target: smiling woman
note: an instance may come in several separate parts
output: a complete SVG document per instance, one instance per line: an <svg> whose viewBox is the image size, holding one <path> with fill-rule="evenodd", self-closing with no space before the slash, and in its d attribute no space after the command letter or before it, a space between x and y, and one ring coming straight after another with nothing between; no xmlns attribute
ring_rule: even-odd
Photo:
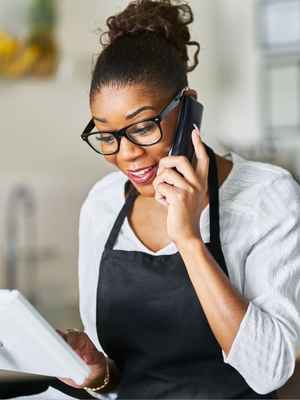
<svg viewBox="0 0 300 400"><path fill-rule="evenodd" d="M102 96L98 95L96 100L92 103L91 107L93 115L93 119L89 123L82 136L93 149L101 154L105 155L107 160L115 165L118 162L116 157L107 157L119 153L122 136L125 136L129 142L144 147L149 147L160 142L160 144L154 149L156 153L158 148L162 149L162 154L166 154L171 149L174 134L168 134L168 130L175 131L174 111L178 111L177 109L184 91L179 91L164 107L160 97L150 92L145 92L145 87L138 85L133 85L122 89L118 89L118 96L115 96L116 89L111 87L105 87L101 90ZM137 164L123 169L133 183L142 184L149 184L155 177L160 157L153 163L147 162L140 166L141 160ZM116 121L117 113L113 113L109 119L96 117L98 110L111 114L111 110L117 109L120 111L121 121ZM110 126L117 126L117 124L126 124L125 120L132 120L131 124L124 127L119 130L115 131L108 128ZM95 123L100 126L96 132L90 132ZM142 104L146 103L141 107L136 108L135 104ZM128 108L134 110L126 114ZM170 127L170 120L173 116L173 122ZM147 152L151 155L151 147ZM143 170L146 175L141 176ZM105 99L111 99L109 103ZM122 140L122 148L125 144ZM163 136L163 130L166 132ZM152 104L146 105L147 102Z"/></svg>
<svg viewBox="0 0 300 400"><path fill-rule="evenodd" d="M197 93L188 87L187 73L196 66L199 44L191 41L188 26L194 20L190 5L168 0L137 0L130 3L123 12L108 18L107 40L94 68L90 91L91 119L81 138L118 169L97 182L90 192L81 209L79 263L80 310L85 332L65 332L63 337L91 367L92 372L81 387L66 379L57 380L56 387L76 398L111 397L121 399L216 399L276 398L276 391L293 375L300 330L300 189L287 170L267 164L248 161L231 152L227 157L218 156L202 142L200 130L183 127L183 135L191 136L195 157L191 160L185 155L168 155L176 139L187 98L197 98ZM196 45L194 63L189 67L187 45Z"/></svg>

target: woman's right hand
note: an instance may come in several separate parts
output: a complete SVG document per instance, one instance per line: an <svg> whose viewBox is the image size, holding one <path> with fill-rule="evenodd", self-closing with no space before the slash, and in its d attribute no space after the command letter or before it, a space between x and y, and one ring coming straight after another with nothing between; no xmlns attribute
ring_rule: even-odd
<svg viewBox="0 0 300 400"><path fill-rule="evenodd" d="M75 330L67 330L65 333L57 329L56 330L72 348L85 362L90 368L91 372L82 385L78 385L72 379L68 378L59 377L58 379L66 384L78 389L82 389L85 387L96 387L102 385L105 376L106 368L106 358L103 352L99 352L96 348L93 343L89 338L86 333Z"/></svg>

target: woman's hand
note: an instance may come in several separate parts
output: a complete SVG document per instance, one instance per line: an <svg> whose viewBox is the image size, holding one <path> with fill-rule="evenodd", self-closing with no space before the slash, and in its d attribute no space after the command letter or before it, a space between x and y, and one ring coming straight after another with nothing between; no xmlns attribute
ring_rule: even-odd
<svg viewBox="0 0 300 400"><path fill-rule="evenodd" d="M184 156L171 156L165 157L160 160L158 172L156 177L153 182L155 190L155 199L168 208L167 227L168 234L178 247L181 242L194 238L201 238L199 223L201 213L205 205L207 198L208 182L207 184L209 160L205 149L201 141L199 129L194 124L195 128L192 133L192 139L195 151L196 161L195 170L192 166L188 159ZM178 170L182 175L177 172Z"/></svg>
<svg viewBox="0 0 300 400"><path fill-rule="evenodd" d="M91 371L90 375L85 380L82 385L76 384L72 379L66 378L57 378L66 384L78 389L81 389L85 387L97 387L103 383L106 369L106 362L104 353L97 350L93 343L85 333L75 330L67 330L65 333L57 329L57 331L73 349L85 362L90 367Z"/></svg>

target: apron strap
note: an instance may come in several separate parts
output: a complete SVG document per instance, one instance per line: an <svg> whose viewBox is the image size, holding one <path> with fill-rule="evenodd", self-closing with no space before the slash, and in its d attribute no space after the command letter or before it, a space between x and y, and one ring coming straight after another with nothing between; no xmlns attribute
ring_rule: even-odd
<svg viewBox="0 0 300 400"><path fill-rule="evenodd" d="M130 191L128 196L116 220L115 221L113 226L110 232L110 234L105 245L105 249L113 249L113 247L118 235L124 220L132 206L136 197L137 197L138 193L136 190L131 190L133 191Z"/></svg>
<svg viewBox="0 0 300 400"><path fill-rule="evenodd" d="M204 143L209 159L208 182L209 204L210 236L210 242L220 245L221 244L220 237L220 228L219 205L219 193L217 167L215 154L211 148Z"/></svg>

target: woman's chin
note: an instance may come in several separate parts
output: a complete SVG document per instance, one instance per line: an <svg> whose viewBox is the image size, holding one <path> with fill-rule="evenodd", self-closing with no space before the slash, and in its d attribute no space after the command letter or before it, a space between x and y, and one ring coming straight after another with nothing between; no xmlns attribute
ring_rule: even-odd
<svg viewBox="0 0 300 400"><path fill-rule="evenodd" d="M154 188L152 184L148 184L150 185L134 185L136 189L139 193L141 196L146 197L155 197L155 192Z"/></svg>

